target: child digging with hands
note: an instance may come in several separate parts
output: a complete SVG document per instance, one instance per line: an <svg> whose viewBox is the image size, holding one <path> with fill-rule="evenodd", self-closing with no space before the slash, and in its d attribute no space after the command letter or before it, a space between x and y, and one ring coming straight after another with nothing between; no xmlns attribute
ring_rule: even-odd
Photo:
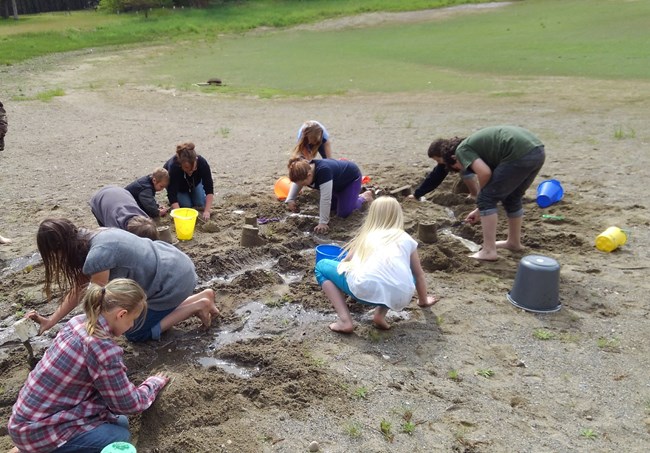
<svg viewBox="0 0 650 453"><path fill-rule="evenodd" d="M345 295L350 296L363 304L375 306L373 321L379 329L390 329L385 317L389 309L400 311L409 304L415 291L418 295L418 307L430 307L439 300L433 296L427 295L427 284L417 251L417 242L404 231L403 213L397 200L391 197L383 196L375 200L370 206L367 218L357 234L344 248L348 255L340 262L324 258L316 264L315 272L318 282L335 309L339 317L338 321L330 324L329 328L335 332L348 333L353 331L354 327L350 313L346 304Z"/></svg>
<svg viewBox="0 0 650 453"><path fill-rule="evenodd" d="M130 438L127 415L139 413L150 407L159 393L170 380L163 372L150 377L137 387L130 382L123 361L123 351L114 340L133 327L136 320L147 307L146 295L137 283L129 279L120 278L110 281L104 287L90 283L82 302L84 313L71 319L59 333L36 367L29 375L13 407L8 426L8 432L17 448L12 451L29 452L99 452L112 442L128 442Z"/></svg>

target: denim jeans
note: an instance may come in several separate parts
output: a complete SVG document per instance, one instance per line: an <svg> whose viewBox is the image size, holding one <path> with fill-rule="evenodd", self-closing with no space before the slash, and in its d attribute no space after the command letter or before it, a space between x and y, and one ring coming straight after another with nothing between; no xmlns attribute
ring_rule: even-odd
<svg viewBox="0 0 650 453"><path fill-rule="evenodd" d="M177 199L180 207L185 208L199 207L201 208L205 207L206 199L206 195L205 190L202 183L197 184L192 192L177 192Z"/></svg>
<svg viewBox="0 0 650 453"><path fill-rule="evenodd" d="M105 423L90 431L75 437L68 441L62 446L53 451L52 453L77 453L81 452L88 453L100 453L103 448L114 442L129 442L130 438L130 433L128 427L128 418L124 415L119 415L115 424L111 423Z"/></svg>

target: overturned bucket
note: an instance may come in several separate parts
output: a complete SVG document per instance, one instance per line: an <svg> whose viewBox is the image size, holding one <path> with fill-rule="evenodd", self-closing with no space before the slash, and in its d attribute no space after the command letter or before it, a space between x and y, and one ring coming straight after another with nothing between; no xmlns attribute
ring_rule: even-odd
<svg viewBox="0 0 650 453"><path fill-rule="evenodd" d="M192 239L198 214L197 210L190 208L178 208L171 211L170 215L174 220L174 224L177 238L180 240L190 240Z"/></svg>
<svg viewBox="0 0 650 453"><path fill-rule="evenodd" d="M562 185L557 179L549 179L541 182L537 188L537 196L536 200L539 207L544 208L548 207L555 203L559 202L563 198L564 192Z"/></svg>
<svg viewBox="0 0 650 453"><path fill-rule="evenodd" d="M555 312L561 309L561 305L559 301L559 278L560 266L557 261L549 257L538 255L527 255L520 260L512 289L507 295L508 300L515 306L530 312L543 313Z"/></svg>
<svg viewBox="0 0 650 453"><path fill-rule="evenodd" d="M597 236L595 240L595 244L598 249L605 252L612 252L620 246L624 245L627 241L627 236L626 232L619 228L614 226L612 226Z"/></svg>

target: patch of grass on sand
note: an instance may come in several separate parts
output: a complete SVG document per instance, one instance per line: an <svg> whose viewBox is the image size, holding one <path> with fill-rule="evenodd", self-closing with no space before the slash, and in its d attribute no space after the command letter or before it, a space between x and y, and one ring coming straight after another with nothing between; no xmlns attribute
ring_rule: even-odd
<svg viewBox="0 0 650 453"><path fill-rule="evenodd" d="M61 96L65 96L65 91L62 89L53 89L45 91L36 93L35 95L31 96L20 95L12 97L12 101L24 101L39 100L45 102L51 101L54 97Z"/></svg>

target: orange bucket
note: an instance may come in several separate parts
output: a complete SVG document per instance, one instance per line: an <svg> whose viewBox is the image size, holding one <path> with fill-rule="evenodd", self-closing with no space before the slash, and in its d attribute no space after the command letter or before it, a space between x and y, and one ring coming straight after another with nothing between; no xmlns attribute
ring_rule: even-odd
<svg viewBox="0 0 650 453"><path fill-rule="evenodd" d="M286 176L284 176L279 178L276 182L274 186L274 192L276 196L280 201L284 201L288 196L291 184L291 180Z"/></svg>

